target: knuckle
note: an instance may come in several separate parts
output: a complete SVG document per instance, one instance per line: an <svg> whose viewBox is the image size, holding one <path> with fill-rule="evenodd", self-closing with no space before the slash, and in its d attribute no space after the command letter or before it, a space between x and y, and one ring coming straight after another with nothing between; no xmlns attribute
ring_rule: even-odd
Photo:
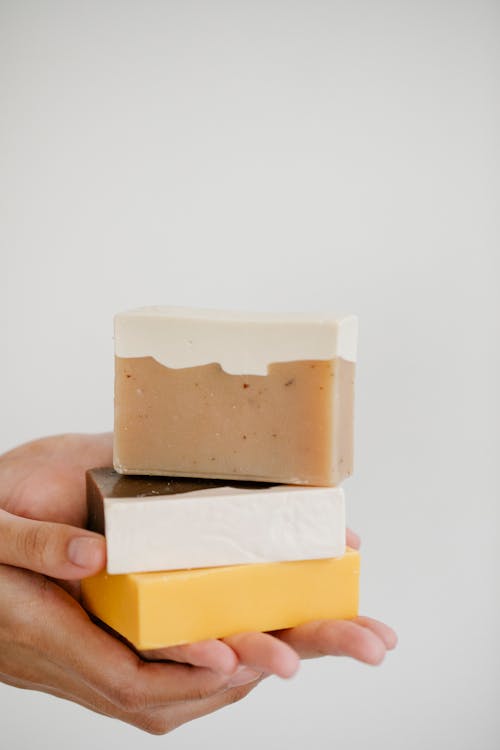
<svg viewBox="0 0 500 750"><path fill-rule="evenodd" d="M174 728L175 728L167 718L167 717L161 714L143 713L135 723L137 727L150 734L158 736L167 734Z"/></svg>
<svg viewBox="0 0 500 750"><path fill-rule="evenodd" d="M135 712L139 713L145 710L147 701L145 695L133 684L125 683L114 687L112 698L114 703L122 710L126 713L130 713Z"/></svg>
<svg viewBox="0 0 500 750"><path fill-rule="evenodd" d="M43 567L45 563L47 554L47 540L45 532L42 526L38 525L33 525L23 533L18 535L16 542L17 546L17 551L21 558L27 560L32 565L38 568Z"/></svg>
<svg viewBox="0 0 500 750"><path fill-rule="evenodd" d="M332 625L331 621L325 620L317 623L316 630L315 628L316 653L321 656L325 656L331 654L333 641ZM336 627L337 633L336 642L338 642L340 636L342 636L343 631L341 621L336 621Z"/></svg>
<svg viewBox="0 0 500 750"><path fill-rule="evenodd" d="M238 702L245 698L255 687L259 683L257 681L249 685L240 686L229 690L226 694L227 700L227 705L233 704Z"/></svg>
<svg viewBox="0 0 500 750"><path fill-rule="evenodd" d="M191 686L189 690L187 690L184 699L188 701L200 701L210 697L223 690L225 686L218 684L207 683L205 684L198 684Z"/></svg>

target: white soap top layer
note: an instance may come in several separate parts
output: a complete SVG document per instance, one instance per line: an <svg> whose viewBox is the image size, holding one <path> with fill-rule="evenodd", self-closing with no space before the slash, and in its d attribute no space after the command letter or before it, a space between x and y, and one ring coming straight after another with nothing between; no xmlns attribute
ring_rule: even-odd
<svg viewBox="0 0 500 750"><path fill-rule="evenodd" d="M356 362L358 321L355 315L274 314L230 312L184 308L155 306L120 313L115 316L115 354L120 357L151 357L169 368L183 368L218 363L228 374L246 374L266 375L269 363L307 360L330 360L337 357Z"/></svg>
<svg viewBox="0 0 500 750"><path fill-rule="evenodd" d="M345 511L344 494L342 488L318 488L279 485L266 489L238 489L230 487L217 488L172 495L136 498L104 498L105 529L107 544L107 569L110 574L218 566L226 565L339 557L345 553Z"/></svg>

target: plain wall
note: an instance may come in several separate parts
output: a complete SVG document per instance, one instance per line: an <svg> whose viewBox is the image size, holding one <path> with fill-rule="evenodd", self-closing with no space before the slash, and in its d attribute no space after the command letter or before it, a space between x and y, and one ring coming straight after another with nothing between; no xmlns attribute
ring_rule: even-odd
<svg viewBox="0 0 500 750"><path fill-rule="evenodd" d="M100 1L0 0L0 309L2 324L0 408L0 451L40 435L71 431L103 431L112 427L112 316L115 311L153 303L256 310L355 312L361 317L356 405L356 468L346 487L349 523L363 536L361 610L396 627L400 646L378 669L334 657L307 663L290 683L270 678L245 701L158 739L49 696L1 686L2 748L90 749L112 743L122 748L298 748L492 750L500 745L498 632L499 514L498 506L499 258L499 2L475 0L397 1Z"/></svg>

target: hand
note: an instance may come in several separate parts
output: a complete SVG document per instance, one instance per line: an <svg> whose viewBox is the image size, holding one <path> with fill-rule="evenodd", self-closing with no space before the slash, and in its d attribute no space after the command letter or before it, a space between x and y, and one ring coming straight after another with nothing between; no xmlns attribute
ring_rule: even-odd
<svg viewBox="0 0 500 750"><path fill-rule="evenodd" d="M78 580L101 569L104 563L105 546L103 537L83 530L86 520L84 470L96 466L110 466L112 458L110 435L92 436L67 435L39 440L16 449L0 458L0 506L13 515L0 513L0 528L5 541L0 553L0 561L58 578L73 579L73 586L60 580L57 585L40 576L30 576L37 586L64 600L64 612L77 612L87 631L92 626L94 638L104 638L114 646L108 653L114 656L113 664L109 663L109 677L115 683L101 686L101 694L120 693L120 660L135 658L135 668L144 676L144 663L127 647L90 622L81 608L61 588L69 588L74 598L78 598ZM396 636L389 627L368 618L358 618L353 621L324 621L270 634L252 633L238 635L220 641L216 640L142 653L143 658L188 664L224 678L225 693L209 699L207 704L189 707L200 712L178 720L164 706L155 715L159 732L164 725L166 731L183 722L242 697L254 686L226 689L230 682L258 679L260 673L291 677L299 667L299 659L328 654L349 656L373 664L380 663L387 649L395 647ZM140 726L150 723L149 712L146 719L143 712L125 711L120 700L100 708L94 696L85 698L75 689L65 697ZM59 629L71 628L70 621L59 615L52 621L49 617L47 637L57 639ZM60 691L64 685L32 680L25 686L64 696ZM359 546L359 539L348 531L347 543L354 547ZM59 653L63 664L71 665L70 653L65 651ZM86 660L92 662L88 647L90 635L84 636ZM98 659L94 667L105 681L106 673ZM33 641L40 634L30 619ZM76 545L75 539L80 545L79 555L70 559ZM26 626L16 628L15 622L8 625L14 633ZM82 689L83 672L75 683ZM68 645L78 643L78 639L70 636ZM156 664L150 666L168 668L174 665ZM0 635L3 619L0 611ZM41 652L50 654L45 645Z"/></svg>
<svg viewBox="0 0 500 750"><path fill-rule="evenodd" d="M7 684L46 692L78 703L94 711L117 718L153 733L162 733L242 698L257 684L261 676L259 672L240 665L234 651L227 645L217 641L184 648L184 661L201 665L147 663L123 643L92 622L76 600L78 592L75 584L71 595L48 576L76 581L101 569L105 560L105 543L101 536L84 530L86 515L84 469L111 463L111 436L64 436L36 441L0 456L0 679Z"/></svg>

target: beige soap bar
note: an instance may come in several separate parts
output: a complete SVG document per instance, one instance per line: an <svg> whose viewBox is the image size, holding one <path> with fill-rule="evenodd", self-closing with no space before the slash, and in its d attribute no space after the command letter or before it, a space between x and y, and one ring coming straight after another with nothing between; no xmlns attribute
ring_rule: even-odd
<svg viewBox="0 0 500 750"><path fill-rule="evenodd" d="M85 607L141 650L150 649L214 638L219 638L246 631L268 631L291 627L318 619L347 619L355 617L358 611L359 554L349 547L343 557L332 559L269 563L176 571L111 575L104 572L82 581L82 594Z"/></svg>
<svg viewBox="0 0 500 750"><path fill-rule="evenodd" d="M354 380L358 321L354 316L325 316L228 313L180 308L154 307L118 314L115 318L115 425L114 466L118 473L256 480L290 484L335 485L352 473Z"/></svg>

